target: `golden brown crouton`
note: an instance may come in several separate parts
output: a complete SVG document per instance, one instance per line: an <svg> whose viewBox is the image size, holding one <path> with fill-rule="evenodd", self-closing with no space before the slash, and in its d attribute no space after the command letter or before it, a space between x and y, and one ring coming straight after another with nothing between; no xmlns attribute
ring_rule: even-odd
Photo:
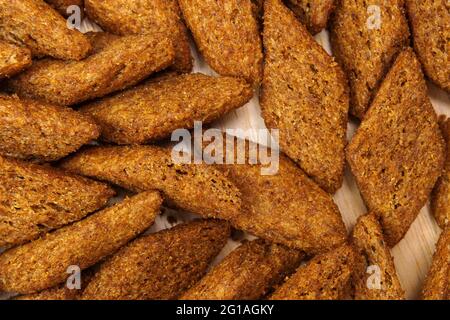
<svg viewBox="0 0 450 320"><path fill-rule="evenodd" d="M257 84L261 81L262 67L262 50L257 18L254 13L254 4L249 0L225 0L221 1L211 0L178 0L186 23L189 28L200 51L209 65L218 73L225 76L231 76L242 77L252 83Z"/></svg>
<svg viewBox="0 0 450 320"><path fill-rule="evenodd" d="M443 136L446 141L447 147L446 160L444 170L442 174L434 188L431 197L431 209L438 224L444 230L448 224L449 226L450 218L450 119L444 116L440 116L440 125Z"/></svg>
<svg viewBox="0 0 450 320"><path fill-rule="evenodd" d="M240 192L228 178L221 172L210 166L203 164L196 165L177 163L173 161L170 148L153 146L134 146L132 147L95 147L79 152L73 157L63 162L62 167L80 174L111 182L133 191L152 190L156 189L162 191L167 204L187 211L199 214L205 217L211 217L229 219L240 212Z"/></svg>
<svg viewBox="0 0 450 320"><path fill-rule="evenodd" d="M348 298L351 286L351 277L354 266L355 254L351 246L346 245L328 253L317 256L306 264L298 268L295 274L290 277L285 283L278 288L270 298L272 300L340 300Z"/></svg>
<svg viewBox="0 0 450 320"><path fill-rule="evenodd" d="M65 61L46 59L34 62L32 66L24 72L8 81L10 89L23 96L44 100L53 103L63 105L72 105L87 100L103 96L112 92L124 89L133 85L155 72L159 71L172 64L174 57L173 47L168 39L147 35L136 35L120 37L116 37L103 33L97 33L88 37L94 43L98 42L102 44L101 48L95 48L94 54L81 61Z"/></svg>
<svg viewBox="0 0 450 320"><path fill-rule="evenodd" d="M393 246L401 240L426 202L435 183L442 172L445 156L445 146L437 121L437 117L427 94L427 89L419 63L412 50L408 49L401 53L384 80L360 126L347 149L347 158L361 193L369 210L380 216L385 238L389 246Z"/></svg>
<svg viewBox="0 0 450 320"><path fill-rule="evenodd" d="M81 11L83 11L83 0L44 0L62 15L64 16L68 16L67 9L70 6L75 5L79 7L80 7Z"/></svg>
<svg viewBox="0 0 450 320"><path fill-rule="evenodd" d="M187 33L187 30L180 16L181 15L177 0L146 0L140 1L118 0L86 0L85 5L88 16L99 24L103 28L109 32L121 35L138 34L148 33L157 35L158 34L171 39L175 48L175 61L173 68L181 72L190 72L193 66Z"/></svg>
<svg viewBox="0 0 450 320"><path fill-rule="evenodd" d="M0 255L0 290L10 292L25 293L34 293L57 285L67 278L67 269L71 266L77 266L83 270L93 265L105 257L113 253L132 239L152 225L159 210L162 200L158 192L144 192L126 200L112 207L92 215L83 220L57 230L37 240L9 250Z"/></svg>
<svg viewBox="0 0 450 320"><path fill-rule="evenodd" d="M433 257L433 261L425 282L422 293L422 298L426 300L450 300L450 228L447 227L442 233L437 244L435 253Z"/></svg>
<svg viewBox="0 0 450 320"><path fill-rule="evenodd" d="M20 46L27 46L35 56L49 56L60 59L69 60L80 60L87 56L91 48L89 43L82 33L76 30L71 30L68 28L65 20L61 15L42 0L0 0L0 38Z"/></svg>
<svg viewBox="0 0 450 320"><path fill-rule="evenodd" d="M238 229L243 230L262 238L310 253L323 252L340 245L346 240L346 230L339 211L332 198L305 175L303 171L284 155L279 155L278 165L278 170L272 174L262 175L262 168L268 168L267 164L262 164L261 158L251 163L249 158L251 154L256 154L261 146L238 139L233 141L234 149L228 136L225 145L227 157L234 155L234 159L238 159L237 151L242 143L245 142L245 163L217 165L218 169L223 170L228 178L237 186L241 194L242 204L241 213L231 218L231 223ZM216 150L218 157L221 150ZM226 157L221 153L225 163ZM275 152L269 149L268 154Z"/></svg>
<svg viewBox="0 0 450 320"><path fill-rule="evenodd" d="M423 66L425 74L437 85L448 92L450 92L450 14L450 4L448 0L406 0L406 5L413 34L414 47Z"/></svg>
<svg viewBox="0 0 450 320"><path fill-rule="evenodd" d="M59 106L36 101L29 99L20 99L16 96L10 96L0 95L0 154L17 158L26 159L35 159L43 161L53 161L64 157L80 148L83 145L99 137L100 131L98 126L88 117L69 108Z"/></svg>
<svg viewBox="0 0 450 320"><path fill-rule="evenodd" d="M232 252L218 265L212 268L213 269L180 298L182 300L256 300L263 297L275 286L284 280L285 276L293 272L298 266L304 256L301 252L286 248L280 245L267 243L261 240L246 242Z"/></svg>
<svg viewBox="0 0 450 320"><path fill-rule="evenodd" d="M330 15L334 8L334 4L335 0L287 0L286 2L288 6L296 15L312 34L318 33L327 26L328 19Z"/></svg>
<svg viewBox="0 0 450 320"><path fill-rule="evenodd" d="M344 148L346 140L348 105L348 95L345 76L337 64L312 37L289 9L284 6L280 0L266 0L265 4L264 21L264 44L266 55L261 101L262 113L268 127L280 130L280 148L293 160L316 182L328 192L333 193L342 185L344 165Z"/></svg>
<svg viewBox="0 0 450 320"><path fill-rule="evenodd" d="M34 239L51 230L81 219L88 214L105 206L108 200L114 195L114 191L105 184L82 177L69 174L60 170L45 166L41 166L11 159L0 157L0 247L20 244Z"/></svg>
<svg viewBox="0 0 450 320"><path fill-rule="evenodd" d="M353 275L355 290L355 300L401 300L405 299L405 293L401 286L400 282L397 275L393 259L391 255L389 247L385 244L381 226L379 223L375 214L367 214L359 218L354 228L352 236L352 241L355 247L357 253L355 270ZM376 281L371 282L372 278Z"/></svg>
<svg viewBox="0 0 450 320"><path fill-rule="evenodd" d="M210 263L226 243L230 233L229 225L223 221L213 220L200 220L176 226L174 228L141 237L128 245L103 263L83 293L82 299L89 300L168 300L177 298L203 276L206 272Z"/></svg>
<svg viewBox="0 0 450 320"><path fill-rule="evenodd" d="M331 24L331 42L334 55L348 76L350 84L350 113L362 119L383 79L398 54L408 45L409 37L408 23L404 15L403 0L386 1L382 0L369 1L363 0L340 0L337 5Z"/></svg>
<svg viewBox="0 0 450 320"><path fill-rule="evenodd" d="M107 141L122 144L141 144L146 142L153 141L170 136L173 131L180 128L193 128L195 121L201 121L205 124L215 120L226 113L243 105L253 97L253 92L251 88L244 80L226 77L212 77L201 74L189 74L177 76L167 77L160 80L152 81L142 85L84 106L79 110L91 117L102 127L102 138Z"/></svg>
<svg viewBox="0 0 450 320"><path fill-rule="evenodd" d="M31 65L31 53L29 49L17 46L4 41L0 41L0 78L7 78L16 74L20 72Z"/></svg>

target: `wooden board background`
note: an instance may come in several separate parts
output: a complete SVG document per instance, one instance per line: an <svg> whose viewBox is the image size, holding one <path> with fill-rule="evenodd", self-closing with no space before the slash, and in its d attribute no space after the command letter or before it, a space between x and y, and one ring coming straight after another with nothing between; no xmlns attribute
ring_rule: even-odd
<svg viewBox="0 0 450 320"><path fill-rule="evenodd" d="M430 212L428 203L422 210L403 240L396 246L392 250L398 274L402 285L405 290L408 299L416 299L421 289L422 284L430 265L436 242L441 232ZM348 230L352 229L358 217L367 212L353 177L347 166L345 173L344 183L341 189L334 195L334 199L338 206ZM213 125L218 128L260 129L265 128L264 122L261 116L257 92L254 98L245 106L232 112ZM450 115L450 96L430 83L429 88L429 95L437 113ZM168 216L175 217L179 223L196 217L189 214L165 210L164 214L158 217L154 225L147 231L149 233L172 227L174 224L167 219ZM211 75L217 75L207 66L192 44L192 51L195 59L194 72L200 72ZM328 33L325 29L314 38L331 54ZM213 264L217 263L240 243L231 239ZM86 19L82 26L83 31L100 31L98 27L92 24ZM354 122L348 124L348 140L351 138L357 126ZM0 299L8 298L11 294L0 293ZM113 201L120 201L123 196L118 196ZM244 239L253 237L243 234Z"/></svg>

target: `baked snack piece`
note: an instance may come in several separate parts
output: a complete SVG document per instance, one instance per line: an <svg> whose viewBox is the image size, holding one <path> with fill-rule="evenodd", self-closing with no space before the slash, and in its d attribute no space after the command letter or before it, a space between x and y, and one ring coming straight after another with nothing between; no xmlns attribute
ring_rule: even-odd
<svg viewBox="0 0 450 320"><path fill-rule="evenodd" d="M318 33L327 26L328 19L334 8L335 4L335 0L287 0L286 3L288 6L313 35Z"/></svg>
<svg viewBox="0 0 450 320"><path fill-rule="evenodd" d="M141 193L118 204L113 207L105 209L83 220L57 230L37 240L9 250L0 255L0 290L10 292L25 293L34 293L55 286L64 281L68 276L66 272L69 266L77 266L82 270L86 269L117 250L152 225L159 210L162 200L157 191Z"/></svg>
<svg viewBox="0 0 450 320"><path fill-rule="evenodd" d="M22 159L30 159L42 161L53 161L64 157L80 148L82 145L86 144L95 139L100 135L100 129L93 120L86 116L69 108L54 105L29 99L21 99L14 95L8 96L0 94L0 154Z"/></svg>
<svg viewBox="0 0 450 320"><path fill-rule="evenodd" d="M89 104L82 107L79 111L91 117L102 127L102 139L120 144L139 144L164 138L170 136L173 131L180 128L194 128L194 121L201 121L205 124L215 120L232 110L242 106L253 97L253 90L243 79L224 77L213 77L200 74L188 74L177 76L170 76L157 80L152 80L145 84Z"/></svg>
<svg viewBox="0 0 450 320"><path fill-rule="evenodd" d="M68 16L67 9L70 6L74 5L78 6L81 10L81 12L83 12L84 6L84 1L82 0L44 0L62 15L64 16Z"/></svg>
<svg viewBox="0 0 450 320"><path fill-rule="evenodd" d="M115 194L114 190L102 183L78 176L73 175L51 167L38 165L12 159L5 158L0 156L0 213L0 247L15 245L35 239L51 230L81 219L90 213L105 206L108 200Z"/></svg>
<svg viewBox="0 0 450 320"><path fill-rule="evenodd" d="M284 155L280 153L278 161L278 171L262 175L262 169L269 167L262 163L260 158L256 161L250 161L250 156L262 151L257 144L232 137L228 137L224 146L225 154L219 154L220 150L215 150L216 154L224 159L224 163L229 163L226 157L233 156L234 160L243 155L237 152L242 144L245 143L245 162L241 163L221 165L216 166L220 171L221 169L240 191L242 201L241 212L230 220L233 226L264 239L313 254L325 251L343 244L347 236L345 226L338 208L333 201L332 197L324 191L305 175L303 171ZM268 154L275 152L268 148Z"/></svg>
<svg viewBox="0 0 450 320"><path fill-rule="evenodd" d="M29 48L34 56L50 56L58 59L71 60L81 60L87 56L91 48L89 41L85 38L83 34L76 30L71 30L67 28L65 19L61 15L42 0L22 0L18 1L4 0L0 0L0 6L2 9L0 12L0 39L2 39L20 46L24 46Z"/></svg>
<svg viewBox="0 0 450 320"><path fill-rule="evenodd" d="M82 300L168 300L177 298L205 274L209 265L226 243L230 233L229 225L225 222L216 220L199 220L180 225L152 234L143 236L129 244L103 263L83 293Z"/></svg>
<svg viewBox="0 0 450 320"><path fill-rule="evenodd" d="M383 1L379 0L368 2L364 0L340 0L337 4L330 26L330 38L334 55L348 76L350 84L350 112L355 116L362 119L383 79L397 56L409 43L409 34L408 23L404 14L404 0ZM379 9L380 17L378 22L376 11L370 11L371 7Z"/></svg>
<svg viewBox="0 0 450 320"><path fill-rule="evenodd" d="M341 247L329 252L315 257L304 265L299 267L293 275L270 296L270 300L340 300L349 298L351 287L351 278L354 265L355 253L350 245L345 245Z"/></svg>
<svg viewBox="0 0 450 320"><path fill-rule="evenodd" d="M29 69L8 81L9 89L17 93L21 96L43 100L52 103L63 105L71 105L87 100L101 97L110 93L127 88L137 83L153 73L162 70L173 63L175 54L171 43L168 39L149 35L135 35L119 37L99 32L88 36L94 48L94 54L81 61L63 61L50 59L36 60Z"/></svg>
<svg viewBox="0 0 450 320"><path fill-rule="evenodd" d="M99 0L85 0L85 4L87 15L101 26L103 29L115 34L123 35L149 33L150 34L159 34L172 40L175 50L175 60L173 68L180 72L191 72L193 65L186 28L182 20L180 11L177 0L146 0L140 1L118 0L111 0L107 1Z"/></svg>
<svg viewBox="0 0 450 320"><path fill-rule="evenodd" d="M228 76L242 77L256 85L260 83L262 70L262 50L257 18L254 13L254 4L249 0L225 0L221 1L211 0L178 0L180 6L187 25L190 30L199 49L209 66L221 75Z"/></svg>
<svg viewBox="0 0 450 320"><path fill-rule="evenodd" d="M20 72L31 65L32 62L31 57L31 53L29 49L17 46L4 41L0 41L0 79L7 78L16 74Z"/></svg>
<svg viewBox="0 0 450 320"><path fill-rule="evenodd" d="M449 65L450 55L450 47L449 43L450 33L450 3L446 0L405 0L413 35L414 48L423 67L426 75L437 85L448 92L450 92L450 69Z"/></svg>
<svg viewBox="0 0 450 320"><path fill-rule="evenodd" d="M355 290L354 300L401 300L405 299L405 293L401 286L389 248L385 243L381 226L376 215L372 213L361 216L358 220L353 230L352 237L352 242L355 248L356 254L356 261L353 279ZM374 278L379 276L379 280ZM373 278L375 282L371 282Z"/></svg>
<svg viewBox="0 0 450 320"><path fill-rule="evenodd" d="M436 250L433 257L433 261L424 284L422 292L422 298L425 300L450 300L450 228L447 227L441 234L438 242L436 246Z"/></svg>
<svg viewBox="0 0 450 320"><path fill-rule="evenodd" d="M277 285L283 281L285 277L294 271L298 266L305 255L299 251L286 248L280 245L268 243L262 240L255 240L244 243L239 247L230 253L221 263L214 267L198 282L184 294L180 298L180 300L254 300L261 299Z"/></svg>
<svg viewBox="0 0 450 320"><path fill-rule="evenodd" d="M348 92L345 77L338 65L312 37L303 25L297 20L292 12L279 0L266 0L265 4L263 37L265 50L265 61L261 100L262 114L268 128L280 129L280 148L293 160L316 182L328 192L333 193L341 186L343 177L348 107Z"/></svg>
<svg viewBox="0 0 450 320"><path fill-rule="evenodd" d="M439 120L440 120L440 125L443 136L447 144L447 148L446 159L444 170L433 190L431 197L431 209L438 224L443 230L449 225L450 219L450 119L448 119L444 116L441 116Z"/></svg>
<svg viewBox="0 0 450 320"><path fill-rule="evenodd" d="M426 202L435 183L442 172L445 156L445 146L437 121L437 117L428 97L426 84L419 63L412 49L407 49L400 54L379 89L359 128L347 148L347 157L351 170L355 176L360 191L368 209L380 216L386 242L392 247L402 239Z"/></svg>
<svg viewBox="0 0 450 320"><path fill-rule="evenodd" d="M203 164L192 165L173 162L171 147L144 146L133 146L131 147L95 147L79 152L73 157L63 162L62 167L76 173L108 181L130 190L138 192L145 190L160 190L163 194L167 205L208 217L228 219L240 212L240 192L228 178L221 172L210 166Z"/></svg>

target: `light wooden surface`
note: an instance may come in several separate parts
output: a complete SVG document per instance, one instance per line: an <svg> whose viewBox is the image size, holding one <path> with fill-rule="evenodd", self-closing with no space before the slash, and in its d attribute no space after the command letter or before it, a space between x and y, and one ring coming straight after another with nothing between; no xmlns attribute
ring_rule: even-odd
<svg viewBox="0 0 450 320"><path fill-rule="evenodd" d="M422 210L405 237L392 251L399 277L408 299L416 299L428 270L440 230L430 212L428 204ZM340 210L344 221L350 232L358 217L367 212L353 177L348 168L346 168L344 183L341 189L334 195L334 199ZM218 128L261 129L265 127L260 110L257 93L254 98L245 106L232 112L213 125ZM168 210L158 217L153 227L148 230L149 233L172 227L174 224L167 221L169 216L174 217L180 222L189 220L196 216L188 214ZM450 100L448 95L430 84L430 97L438 114L446 114L450 116ZM216 75L202 59L192 46L193 54L195 58L194 72L200 72L211 75ZM327 31L323 31L316 36L316 40L331 54ZM240 243L230 240L213 264L217 263ZM86 31L98 31L99 28L85 21L82 28ZM348 123L348 140L352 136L356 128L356 123ZM10 295L0 293L0 299L6 298ZM247 238L253 237L245 234L241 236ZM123 198L119 196L114 201L119 201Z"/></svg>

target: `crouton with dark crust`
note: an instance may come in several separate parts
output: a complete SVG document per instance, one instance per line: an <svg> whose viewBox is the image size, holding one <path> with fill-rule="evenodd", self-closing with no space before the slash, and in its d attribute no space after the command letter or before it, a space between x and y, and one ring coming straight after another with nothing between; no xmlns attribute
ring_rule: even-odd
<svg viewBox="0 0 450 320"><path fill-rule="evenodd" d="M280 245L268 243L262 240L256 240L254 241L246 242L229 254L220 264L216 266L187 292L180 297L181 300L254 300L261 299L277 285L283 281L285 277L291 273L297 268L304 256L300 251L292 250Z"/></svg>
<svg viewBox="0 0 450 320"><path fill-rule="evenodd" d="M97 139L100 134L100 129L91 118L69 108L28 99L21 99L13 95L12 96L0 95L0 154L17 158L30 160L49 161L54 161L63 158L93 140Z"/></svg>
<svg viewBox="0 0 450 320"><path fill-rule="evenodd" d="M450 35L450 3L446 0L406 0L406 6L412 30L414 47L421 62L425 73L434 83L444 90L450 93L450 47L449 43Z"/></svg>
<svg viewBox="0 0 450 320"><path fill-rule="evenodd" d="M77 266L82 270L88 268L113 253L152 225L159 211L162 200L157 191L141 193L114 206L94 214L83 220L57 230L37 240L9 250L0 255L0 291L15 292L23 294L34 293L57 285L66 280L68 267Z"/></svg>
<svg viewBox="0 0 450 320"><path fill-rule="evenodd" d="M177 298L188 289L206 273L209 265L226 243L230 234L229 225L225 222L217 220L197 220L152 234L143 236L132 242L103 263L83 293L82 300L169 300Z"/></svg>
<svg viewBox="0 0 450 320"><path fill-rule="evenodd" d="M107 202L115 193L111 188L104 184L80 176L76 176L48 166L42 166L21 161L0 157L0 247L16 245L35 239L49 231L81 219L90 213L105 206Z"/></svg>
<svg viewBox="0 0 450 320"><path fill-rule="evenodd" d="M64 61L49 59L35 61L31 67L24 72L9 80L8 85L10 90L21 96L43 100L51 103L63 105L73 105L88 100L101 97L113 92L125 89L134 85L148 76L169 66L173 63L175 54L170 40L152 35L135 35L119 37L100 32L88 36L95 48L92 55L81 61Z"/></svg>
<svg viewBox="0 0 450 320"><path fill-rule="evenodd" d="M362 119L383 79L389 70L396 57L409 43L409 32L408 23L404 14L404 0L391 0L387 1L381 0L370 1L362 0L342 0L337 2L337 6L330 24L330 37L333 53L347 75L350 85L350 112L355 116ZM380 15L378 20L378 11Z"/></svg>
<svg viewBox="0 0 450 320"><path fill-rule="evenodd" d="M227 220L240 213L241 204L240 193L238 189L224 174L213 167L205 164L188 164L178 163L172 159L172 149L168 147L159 147L148 146L114 147L95 147L79 152L73 157L66 160L62 163L62 167L72 172L110 182L130 190L138 192L146 190L160 190L163 194L167 205L207 217L219 218Z"/></svg>
<svg viewBox="0 0 450 320"><path fill-rule="evenodd" d="M88 16L96 22L105 30L118 35L145 34L161 35L172 40L175 50L175 60L173 68L180 72L187 73L192 70L193 64L189 45L189 41L186 28L183 22L177 0L148 0L140 1L118 0L85 0L86 11Z"/></svg>
<svg viewBox="0 0 450 320"><path fill-rule="evenodd" d="M292 12L279 0L266 0L265 4L263 37L265 50L265 61L261 100L262 114L268 128L280 129L280 148L293 160L317 183L328 192L333 193L342 185L344 168L344 149L346 142L347 119L349 103L348 90L345 76L338 65L312 37L303 25L297 20Z"/></svg>
<svg viewBox="0 0 450 320"><path fill-rule="evenodd" d="M169 137L174 130L182 128L193 128L195 121L201 121L205 124L212 122L229 112L244 105L253 97L252 88L242 79L226 77L212 77L201 74L189 74L177 76L171 76L158 80L153 80L147 83L104 99L83 106L80 111L94 119L102 128L102 139L120 144L139 144L164 138Z"/></svg>
<svg viewBox="0 0 450 320"><path fill-rule="evenodd" d="M199 49L208 64L218 73L224 76L242 77L251 83L257 85L261 81L262 73L262 63L263 55L257 18L254 5L251 0L225 0L221 1L211 0L178 0L180 6L187 25L190 30Z"/></svg>
<svg viewBox="0 0 450 320"><path fill-rule="evenodd" d="M355 261L355 253L351 246L346 245L326 253L315 257L304 265L299 267L295 273L270 296L270 300L339 300L348 299L351 291L351 278Z"/></svg>
<svg viewBox="0 0 450 320"><path fill-rule="evenodd" d="M347 159L354 175L362 196L369 210L380 216L386 242L392 247L402 239L417 216L421 208L425 205L434 186L443 169L445 157L445 143L439 128L436 114L427 95L427 88L419 63L412 49L408 49L401 53L385 78L359 128L347 148Z"/></svg>
<svg viewBox="0 0 450 320"><path fill-rule="evenodd" d="M367 214L359 218L353 230L352 237L352 242L357 253L355 270L353 275L355 290L355 300L405 300L405 293L401 286L389 248L385 243L381 227L375 214ZM378 270L380 275L379 283L372 283L369 278L377 275ZM373 284L373 288L368 285ZM370 271L369 268L375 268Z"/></svg>
<svg viewBox="0 0 450 320"><path fill-rule="evenodd" d="M48 56L65 60L80 60L84 58L88 55L91 48L90 43L81 32L67 28L66 20L55 10L42 0L0 0L0 39L2 39L20 46L24 46L29 48L34 56Z"/></svg>

